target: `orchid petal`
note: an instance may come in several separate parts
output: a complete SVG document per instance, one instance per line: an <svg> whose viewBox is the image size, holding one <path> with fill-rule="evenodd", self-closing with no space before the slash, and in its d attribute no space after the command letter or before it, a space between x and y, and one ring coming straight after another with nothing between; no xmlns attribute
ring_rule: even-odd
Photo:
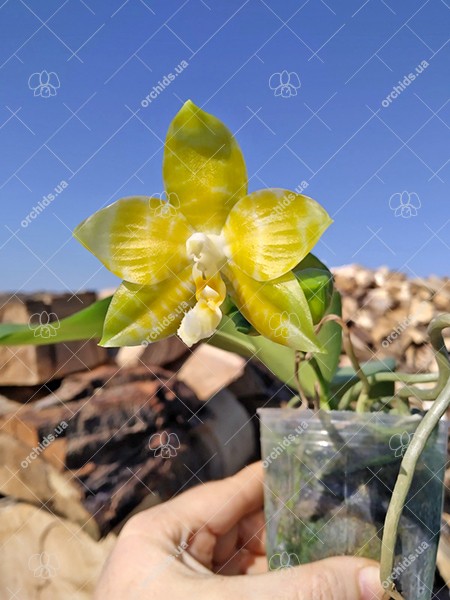
<svg viewBox="0 0 450 600"><path fill-rule="evenodd" d="M287 86L289 84L290 80L290 76L286 69L281 73L280 78L281 83L283 86Z"/></svg>
<svg viewBox="0 0 450 600"><path fill-rule="evenodd" d="M48 85L52 86L54 88L59 88L60 86L60 82L58 77L55 72L50 72L48 75Z"/></svg>
<svg viewBox="0 0 450 600"><path fill-rule="evenodd" d="M407 191L403 191L401 195L400 196L400 204L403 206L408 206L410 201L410 195Z"/></svg>
<svg viewBox="0 0 450 600"><path fill-rule="evenodd" d="M326 211L315 201L308 197L280 189L268 189L252 193L239 201L230 213L223 230L223 235L230 258L235 264L249 276L258 281L267 281L283 275L296 266L309 252L332 221Z"/></svg>
<svg viewBox="0 0 450 600"><path fill-rule="evenodd" d="M41 555L39 554L33 554L30 558L28 562L28 565L30 570L35 571L41 568Z"/></svg>
<svg viewBox="0 0 450 600"><path fill-rule="evenodd" d="M269 81L269 85L270 89L275 89L281 86L281 73L275 73L270 77Z"/></svg>
<svg viewBox="0 0 450 600"><path fill-rule="evenodd" d="M29 77L28 84L29 88L34 90L40 88L41 84L41 80L40 73L34 73Z"/></svg>
<svg viewBox="0 0 450 600"><path fill-rule="evenodd" d="M298 76L295 72L291 72L289 75L289 85L297 89L301 87L301 83Z"/></svg>
<svg viewBox="0 0 450 600"><path fill-rule="evenodd" d="M399 193L394 193L390 198L389 203L389 207L393 210L395 210L402 206L402 202L401 197L403 196Z"/></svg>
<svg viewBox="0 0 450 600"><path fill-rule="evenodd" d="M414 193L414 192L409 194L409 203L410 207L417 209L421 208L421 203L417 193Z"/></svg>
<svg viewBox="0 0 450 600"><path fill-rule="evenodd" d="M221 271L230 283L228 291L239 310L258 332L273 341L298 350L316 352L321 351L315 338L313 325L308 305L303 292L294 275L289 273L269 282L257 282L235 266L228 264ZM290 315L288 320L284 314ZM275 322L271 317L275 317Z"/></svg>
<svg viewBox="0 0 450 600"><path fill-rule="evenodd" d="M99 259L110 271L127 281L138 284L153 285L178 273L188 265L185 243L193 232L185 218L180 211L166 219L166 214L158 215L150 208L150 198L142 196L135 196L122 199L99 211L81 223L74 231L74 237Z"/></svg>
<svg viewBox="0 0 450 600"><path fill-rule="evenodd" d="M45 70L41 72L40 77L40 84L41 86L45 86L48 85L49 81L49 75L47 71Z"/></svg>
<svg viewBox="0 0 450 600"><path fill-rule="evenodd" d="M108 347L131 346L139 345L143 342L148 344L175 334L186 312L195 304L195 287L191 276L192 270L189 266L176 277L170 278L153 286L142 286L124 281L119 287L113 297L105 319L103 335L100 345Z"/></svg>
<svg viewBox="0 0 450 600"><path fill-rule="evenodd" d="M172 201L171 194L175 194L180 203L181 210L191 225L200 231L204 230L210 233L220 233L229 212L235 203L247 193L247 175L244 159L238 143L230 131L220 120L197 107L189 100L176 115L169 128L166 141L163 164L163 176L170 203Z"/></svg>
<svg viewBox="0 0 450 600"><path fill-rule="evenodd" d="M180 443L179 439L177 435L173 433L169 433L168 436L168 445L169 445L175 450L180 448Z"/></svg>

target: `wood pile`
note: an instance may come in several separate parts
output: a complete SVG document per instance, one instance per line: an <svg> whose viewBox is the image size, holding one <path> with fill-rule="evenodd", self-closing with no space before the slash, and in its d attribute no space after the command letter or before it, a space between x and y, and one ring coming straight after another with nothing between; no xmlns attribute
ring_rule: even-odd
<svg viewBox="0 0 450 600"><path fill-rule="evenodd" d="M98 346L95 340L67 342L63 344L51 345L10 347L0 346L0 386L30 386L47 383L55 379L60 379L73 372L93 368L107 361L107 353L105 349ZM43 335L49 339L57 332L60 320L87 307L96 300L96 294L92 292L85 292L75 296L70 294L60 294L38 293L30 295L20 294L11 295L7 294L0 294L0 323L12 323L44 326L40 331L35 330L39 337Z"/></svg>
<svg viewBox="0 0 450 600"><path fill-rule="evenodd" d="M187 441L193 431L206 418L208 411L189 388L161 368L141 366L129 369L112 366L104 366L65 378L60 388L37 402L28 404L14 414L10 413L0 418L0 426L3 432L9 434L34 448L43 448L39 454L59 470L72 472L83 493L83 504L96 519L103 533L109 531L129 513L146 495L158 493L164 499L175 493L179 486L192 477L188 470L198 471L209 458L194 440ZM163 432L175 440L176 460L171 462L170 477L161 477L161 472L168 472L168 464L157 452L159 435ZM198 475L211 480L211 473L207 470ZM154 449L148 443L154 435ZM44 448L44 441L50 438L51 442Z"/></svg>
<svg viewBox="0 0 450 600"><path fill-rule="evenodd" d="M427 327L432 317L450 311L450 286L449 279L432 276L422 279L415 277L410 279L405 273L390 271L386 266L373 271L357 265L350 265L334 269L335 283L343 297L343 318L351 325L352 337L360 361L379 360L392 356L397 360L398 369L407 372L432 372L438 370L428 343ZM448 348L450 348L450 329L445 339ZM350 363L345 356L341 364L346 366Z"/></svg>
<svg viewBox="0 0 450 600"><path fill-rule="evenodd" d="M78 570L71 586L72 595L86 584L85 593L79 593L80 600L88 599L100 567L114 543L114 535L132 513L158 503L197 483L229 475L258 457L258 431L255 410L261 406L277 406L291 398L291 392L264 367L207 345L200 345L192 351L175 337L144 348L101 349L95 341L0 349L0 558L2 579L14 590L22 584L30 598L39 595L51 599L60 597L59 578L44 582L38 578L24 585L29 556L60 551L59 561L70 571L72 562ZM343 295L343 317L349 324L360 361L395 357L400 369L410 372L436 370L425 334L431 317L450 310L449 279L432 277L421 280L381 268L375 271L353 265L334 269L336 285ZM97 298L93 292L76 296L39 294L3 297L0 322L37 323L48 318L49 325L89 305ZM347 357L342 357L342 365L348 366Z"/></svg>

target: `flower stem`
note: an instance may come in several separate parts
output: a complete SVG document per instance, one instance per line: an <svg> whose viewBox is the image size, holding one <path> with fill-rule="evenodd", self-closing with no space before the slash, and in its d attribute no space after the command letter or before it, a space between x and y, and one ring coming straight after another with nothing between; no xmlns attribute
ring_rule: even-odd
<svg viewBox="0 0 450 600"><path fill-rule="evenodd" d="M412 396L420 400L435 400L442 390L450 376L450 365L449 358L442 334L442 330L450 326L450 314L435 317L430 323L428 329L428 335L435 354L435 358L438 364L439 369L439 373L436 385L430 389L423 389L412 386L413 387L406 386L398 391L397 396L403 398L408 398Z"/></svg>
<svg viewBox="0 0 450 600"><path fill-rule="evenodd" d="M321 409L328 410L331 408L329 401L330 401L330 396L327 382L324 378L321 371L316 359L313 355L309 360L309 364L313 369L315 373L319 387L319 405Z"/></svg>
<svg viewBox="0 0 450 600"><path fill-rule="evenodd" d="M299 376L299 371L300 363L305 359L305 353L298 350L295 351L294 376L297 388L301 401L301 408L308 408L308 400L302 388ZM290 407L294 406L297 402L293 404L294 397L288 404L287 406Z"/></svg>
<svg viewBox="0 0 450 600"><path fill-rule="evenodd" d="M391 499L385 521L382 540L381 565L380 577L382 583L388 581L393 571L395 546L399 521L402 513L406 497L410 488L416 465L429 437L450 404L450 378L434 403L418 426L410 443L401 464L400 470ZM392 598L396 600L403 600L401 595L395 589L393 582L386 592Z"/></svg>

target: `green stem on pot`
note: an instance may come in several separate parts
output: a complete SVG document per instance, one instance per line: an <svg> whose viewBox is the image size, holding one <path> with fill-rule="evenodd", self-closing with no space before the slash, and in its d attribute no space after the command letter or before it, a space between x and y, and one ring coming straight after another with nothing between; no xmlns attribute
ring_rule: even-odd
<svg viewBox="0 0 450 600"><path fill-rule="evenodd" d="M295 395L288 401L285 407L285 408L289 409L290 408L295 408L300 402L300 406L299 408L303 407L303 403L301 398L300 397L300 396ZM308 407L306 404L306 408Z"/></svg>
<svg viewBox="0 0 450 600"><path fill-rule="evenodd" d="M300 364L305 358L305 353L296 349L295 353L294 372L294 376L300 400L301 400L301 406L304 408L308 408L308 400L304 392L300 381L299 374L299 370ZM286 406L290 408L294 406L298 403L298 399L295 395Z"/></svg>
<svg viewBox="0 0 450 600"><path fill-rule="evenodd" d="M357 400L360 394L362 389L362 385L361 381L358 381L348 389L344 394L339 402L337 410L349 410L352 403ZM372 378L370 378L369 381L372 382Z"/></svg>
<svg viewBox="0 0 450 600"><path fill-rule="evenodd" d="M383 531L380 574L382 583L388 581L393 571L395 546L399 521L402 513L406 497L410 488L416 465L429 437L450 404L450 380L449 378L440 394L419 425L409 445L401 464L400 470L391 499L387 513ZM386 590L388 597L398 600L403 600L402 596L395 589L393 582Z"/></svg>
<svg viewBox="0 0 450 600"><path fill-rule="evenodd" d="M366 412L369 410L370 406L370 400L368 394L365 390L366 389L362 389L357 401L355 411L360 413L362 412Z"/></svg>
<svg viewBox="0 0 450 600"><path fill-rule="evenodd" d="M367 377L363 371L356 355L354 349L351 339L349 327L345 321L340 317L331 313L323 319L316 330L316 334L319 331L320 327L328 321L335 321L341 326L343 334L343 344L345 352L350 359L352 365L355 371L356 376L360 379L364 391L369 397L370 387Z"/></svg>
<svg viewBox="0 0 450 600"><path fill-rule="evenodd" d="M369 385L369 392L366 384L362 379L346 392L339 403L338 410L346 410L358 397L356 411L360 413L370 409L370 388L374 383L384 381L398 381L407 384L396 393L396 397L406 402L410 397L414 397L421 401L428 400L435 400L443 388L450 375L450 364L448 355L442 335L442 330L450 326L450 315L442 315L433 319L428 328L428 333L439 369L439 374L425 374L411 375L400 373L379 373L367 380ZM436 380L436 385L430 389L419 388L408 384L430 382ZM349 341L349 336L344 335L344 345L347 353L351 359L354 367L351 351L353 347L348 349L345 345L346 337ZM348 328L344 332L348 332Z"/></svg>
<svg viewBox="0 0 450 600"><path fill-rule="evenodd" d="M330 396L329 392L328 385L323 376L320 368L315 357L313 355L309 360L310 365L314 369L317 379L319 386L319 405L320 409L330 410Z"/></svg>
<svg viewBox="0 0 450 600"><path fill-rule="evenodd" d="M383 382L419 383L434 382L438 380L438 373L417 374L415 375L410 374L393 372L381 372L367 377L371 387L376 383ZM347 410L353 401L356 401L363 388L361 381L357 381L353 386L346 391L339 403L338 410Z"/></svg>
<svg viewBox="0 0 450 600"><path fill-rule="evenodd" d="M395 411L399 414L403 414L410 415L410 409L408 401L406 399L398 398L393 398L392 403L394 405Z"/></svg>

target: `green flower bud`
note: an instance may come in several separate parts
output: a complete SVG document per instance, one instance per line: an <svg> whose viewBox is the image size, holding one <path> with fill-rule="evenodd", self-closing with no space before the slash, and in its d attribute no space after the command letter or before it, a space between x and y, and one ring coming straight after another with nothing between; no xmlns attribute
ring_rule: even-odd
<svg viewBox="0 0 450 600"><path fill-rule="evenodd" d="M309 306L314 325L319 323L330 305L334 287L332 274L327 270L315 268L305 268L305 269L293 271L304 293Z"/></svg>

